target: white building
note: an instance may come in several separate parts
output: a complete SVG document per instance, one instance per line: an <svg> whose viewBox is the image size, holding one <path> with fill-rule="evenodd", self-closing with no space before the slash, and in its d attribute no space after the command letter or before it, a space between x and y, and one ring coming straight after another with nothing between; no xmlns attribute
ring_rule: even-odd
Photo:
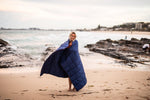
<svg viewBox="0 0 150 100"><path fill-rule="evenodd" d="M142 23L136 23L135 25L135 29L140 30L142 29Z"/></svg>

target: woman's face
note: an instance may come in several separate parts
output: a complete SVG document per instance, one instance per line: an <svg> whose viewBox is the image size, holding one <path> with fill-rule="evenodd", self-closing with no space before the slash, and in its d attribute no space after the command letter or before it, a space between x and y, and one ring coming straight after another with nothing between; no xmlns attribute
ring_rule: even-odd
<svg viewBox="0 0 150 100"><path fill-rule="evenodd" d="M70 36L70 40L73 41L76 37L76 35L75 34L71 34Z"/></svg>

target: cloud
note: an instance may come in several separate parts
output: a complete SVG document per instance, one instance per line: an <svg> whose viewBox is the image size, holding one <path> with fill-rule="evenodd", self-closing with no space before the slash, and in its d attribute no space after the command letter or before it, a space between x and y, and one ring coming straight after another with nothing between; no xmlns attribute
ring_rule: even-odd
<svg viewBox="0 0 150 100"><path fill-rule="evenodd" d="M111 26L115 24L120 24L125 22L144 21L149 21L150 19L150 13L149 15L150 7L150 1L148 0L123 0L125 1L117 0L90 0L92 1L84 0L43 0L45 1L37 0L0 0L0 22L4 23L0 23L0 26L6 26L13 27L13 22L17 22L14 26L17 27L31 27L31 26L47 28L82 28L86 27L88 28L95 27L99 24L109 26ZM8 20L5 24L4 21L5 20Z"/></svg>

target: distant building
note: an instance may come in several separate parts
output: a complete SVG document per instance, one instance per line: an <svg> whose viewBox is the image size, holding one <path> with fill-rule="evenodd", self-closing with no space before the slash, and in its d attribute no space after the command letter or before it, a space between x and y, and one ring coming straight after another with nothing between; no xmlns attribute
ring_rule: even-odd
<svg viewBox="0 0 150 100"><path fill-rule="evenodd" d="M99 30L103 31L107 31L109 30L105 27L103 27Z"/></svg>
<svg viewBox="0 0 150 100"><path fill-rule="evenodd" d="M29 28L29 30L40 30L40 28L36 28L32 27L34 28Z"/></svg>
<svg viewBox="0 0 150 100"><path fill-rule="evenodd" d="M140 22L135 24L135 29L138 30L142 30L142 23Z"/></svg>
<svg viewBox="0 0 150 100"><path fill-rule="evenodd" d="M115 28L114 31L121 31L123 29L121 28Z"/></svg>

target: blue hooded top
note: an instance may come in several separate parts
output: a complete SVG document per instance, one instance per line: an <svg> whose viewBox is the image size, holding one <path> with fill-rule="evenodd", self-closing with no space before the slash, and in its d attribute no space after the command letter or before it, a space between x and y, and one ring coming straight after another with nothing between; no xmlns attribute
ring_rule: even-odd
<svg viewBox="0 0 150 100"><path fill-rule="evenodd" d="M44 63L41 70L40 76L42 76L44 73L53 75L59 77L67 78L68 77L70 78L72 83L77 91L78 91L86 85L87 81L83 66L83 65L80 58L78 48L78 42L79 41L75 40L72 42L72 46L70 48L66 48L69 46L69 40L70 42L69 38L68 40L64 42L64 43L60 45L60 47L49 56Z"/></svg>

